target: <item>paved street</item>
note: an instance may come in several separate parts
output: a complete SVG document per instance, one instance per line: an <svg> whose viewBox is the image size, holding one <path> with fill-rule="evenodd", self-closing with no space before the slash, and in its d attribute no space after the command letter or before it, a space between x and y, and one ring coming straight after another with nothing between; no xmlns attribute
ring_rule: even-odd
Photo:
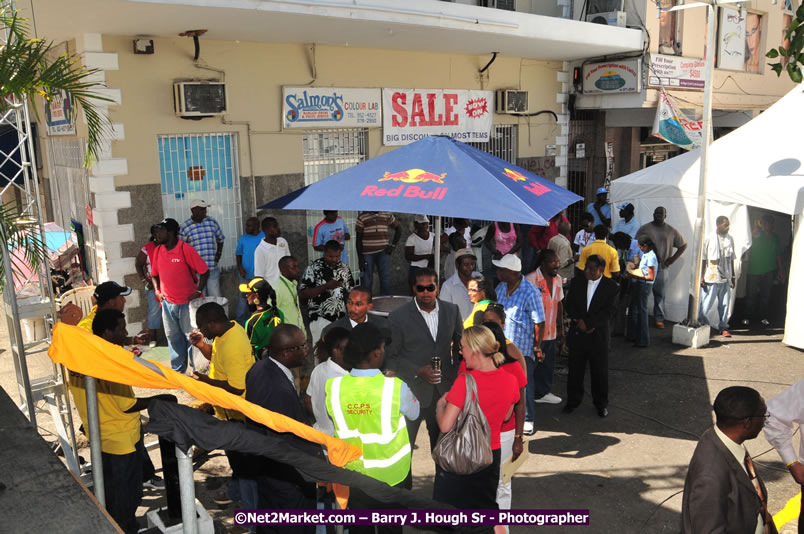
<svg viewBox="0 0 804 534"><path fill-rule="evenodd" d="M728 343L720 337L704 350L683 349L670 343L670 328L660 332L653 329L653 345L648 349L633 349L620 338L613 339L610 376L611 401L609 418L599 419L588 397L576 412L565 416L558 405L538 405L538 433L527 443L531 456L514 481L514 508L590 508L592 529L584 532L629 532L650 533L679 532L680 494L697 436L712 423L711 402L722 387L739 384L755 387L767 400L804 375L804 353L781 344L781 331L747 333L738 331ZM777 513L799 491L776 454L761 435L746 445L753 456L761 454L756 464L768 487L771 513ZM220 508L211 499L225 484L227 471L224 457L215 450L211 459L196 470L198 495L217 521L231 525L232 505ZM426 433L421 431L414 457L414 491L431 492L433 465L428 453ZM1 385L17 400L13 368L4 331L0 331L3 338L0 356ZM148 490L140 513L162 501L158 492ZM556 375L554 392L563 397L567 377ZM550 532L580 531L576 528L550 528ZM790 523L783 532L795 532L795 523ZM525 532L527 528L513 528L513 532Z"/></svg>

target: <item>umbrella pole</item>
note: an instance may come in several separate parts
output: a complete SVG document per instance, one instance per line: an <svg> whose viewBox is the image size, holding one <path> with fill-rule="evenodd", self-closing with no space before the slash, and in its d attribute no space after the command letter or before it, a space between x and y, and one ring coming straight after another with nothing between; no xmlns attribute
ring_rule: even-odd
<svg viewBox="0 0 804 534"><path fill-rule="evenodd" d="M440 247L441 224L441 216L436 216L435 220L434 229L434 268L437 275L440 279L440 253L441 245Z"/></svg>

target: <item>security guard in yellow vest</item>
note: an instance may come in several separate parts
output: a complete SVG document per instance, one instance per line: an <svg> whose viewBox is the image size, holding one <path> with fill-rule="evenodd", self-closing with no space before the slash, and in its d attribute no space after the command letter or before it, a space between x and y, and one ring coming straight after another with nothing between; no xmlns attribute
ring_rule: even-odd
<svg viewBox="0 0 804 534"><path fill-rule="evenodd" d="M352 369L349 375L329 379L326 385L326 405L327 411L334 424L335 436L362 448L363 456L345 467L365 474L393 486L411 488L411 449L405 419L415 420L419 415L420 407L418 401L404 382L397 378L384 376L380 370L385 358L385 338L382 331L371 323L365 322L354 327L345 349L344 360ZM351 488L349 507L356 509L391 508L390 504L380 502L356 488ZM363 527L349 527L350 534L376 531L374 525ZM376 527L383 532L402 532L402 527Z"/></svg>

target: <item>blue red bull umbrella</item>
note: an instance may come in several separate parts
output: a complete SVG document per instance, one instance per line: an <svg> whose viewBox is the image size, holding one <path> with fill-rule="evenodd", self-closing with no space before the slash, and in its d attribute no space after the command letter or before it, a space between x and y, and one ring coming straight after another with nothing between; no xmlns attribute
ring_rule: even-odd
<svg viewBox="0 0 804 534"><path fill-rule="evenodd" d="M545 225L552 216L583 198L537 175L462 142L441 136L431 136L371 159L265 204L259 209L346 210L415 213L540 225Z"/></svg>

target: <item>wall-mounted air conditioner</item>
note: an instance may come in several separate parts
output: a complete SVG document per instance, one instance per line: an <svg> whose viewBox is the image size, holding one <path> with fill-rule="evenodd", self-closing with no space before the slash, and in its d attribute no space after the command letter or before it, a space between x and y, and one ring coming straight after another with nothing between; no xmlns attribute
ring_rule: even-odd
<svg viewBox="0 0 804 534"><path fill-rule="evenodd" d="M604 25L622 27L626 27L627 16L625 11L613 11L611 12L603 12L592 14L587 14L585 21Z"/></svg>
<svg viewBox="0 0 804 534"><path fill-rule="evenodd" d="M206 117L226 114L228 106L226 84L223 82L201 81L174 82L174 110L177 116L184 118L196 119Z"/></svg>
<svg viewBox="0 0 804 534"><path fill-rule="evenodd" d="M519 114L528 112L528 91L514 90L498 90L496 94L496 113L501 114Z"/></svg>

